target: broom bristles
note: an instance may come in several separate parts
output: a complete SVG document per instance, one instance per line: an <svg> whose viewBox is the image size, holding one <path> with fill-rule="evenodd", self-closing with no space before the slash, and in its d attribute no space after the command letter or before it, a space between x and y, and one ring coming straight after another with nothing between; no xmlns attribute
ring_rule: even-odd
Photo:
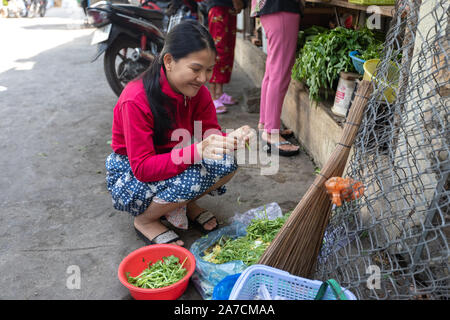
<svg viewBox="0 0 450 320"><path fill-rule="evenodd" d="M311 276L315 266L331 210L331 202L325 189L324 184L330 177L342 175L350 152L350 148L356 137L372 87L370 81L361 81L347 118L340 141L319 174L295 208L273 241L260 258L259 263L267 265L284 270L292 274L307 278Z"/></svg>

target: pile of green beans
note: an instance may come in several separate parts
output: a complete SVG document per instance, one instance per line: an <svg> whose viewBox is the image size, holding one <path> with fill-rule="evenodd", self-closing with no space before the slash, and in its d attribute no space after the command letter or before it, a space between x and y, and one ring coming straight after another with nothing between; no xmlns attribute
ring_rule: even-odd
<svg viewBox="0 0 450 320"><path fill-rule="evenodd" d="M221 264L236 260L241 260L245 265L249 266L255 264L273 240L287 219L290 214L288 214L270 221L267 217L260 219L254 219L246 229L247 233L244 237L233 239L223 236L213 245L206 250L204 252L203 260L217 264Z"/></svg>
<svg viewBox="0 0 450 320"><path fill-rule="evenodd" d="M148 266L141 274L136 277L129 277L129 271L126 275L129 283L137 287L144 288L152 289L165 287L175 283L182 279L187 273L187 270L183 266L188 258L186 257L181 265L179 262L179 258L172 255L171 256L165 257L158 261L153 264L149 262Z"/></svg>

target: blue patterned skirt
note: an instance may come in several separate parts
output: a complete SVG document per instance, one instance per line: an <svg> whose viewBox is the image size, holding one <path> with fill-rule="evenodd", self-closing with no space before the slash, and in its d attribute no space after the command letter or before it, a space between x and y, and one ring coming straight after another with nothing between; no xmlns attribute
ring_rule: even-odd
<svg viewBox="0 0 450 320"><path fill-rule="evenodd" d="M148 207L154 197L167 202L184 202L195 198L201 195L222 178L233 172L237 169L237 164L232 156L226 156L221 160L217 160L203 159L200 163L194 164L180 174L166 180L146 183L140 181L134 176L129 163L128 156L117 154L113 152L107 158L105 162L107 187L112 196L112 202L115 209L122 211L126 211L135 216L145 211ZM225 185L220 187L210 194L213 195L223 195L226 191Z"/></svg>

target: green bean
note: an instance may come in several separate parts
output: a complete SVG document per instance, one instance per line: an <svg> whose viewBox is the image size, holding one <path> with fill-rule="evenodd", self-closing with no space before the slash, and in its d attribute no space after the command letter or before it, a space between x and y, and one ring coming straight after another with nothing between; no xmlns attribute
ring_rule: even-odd
<svg viewBox="0 0 450 320"><path fill-rule="evenodd" d="M187 259L187 256L184 260L182 264L179 263L179 259L173 255L168 257L164 257L160 260L152 264L149 261L148 267L144 270L136 277L130 277L128 272L126 273L127 279L129 283L135 286L143 288L152 288L150 289L165 287L169 285L173 284L180 280L186 275L187 271L183 266Z"/></svg>
<svg viewBox="0 0 450 320"><path fill-rule="evenodd" d="M246 229L247 233L244 237L240 237L235 239L227 239L226 237L222 236L216 244L205 250L203 258L206 261L218 264L220 264L235 260L241 260L244 264L249 265L255 264L274 238L286 220L289 214L274 220L269 220L266 212L263 219L254 219Z"/></svg>

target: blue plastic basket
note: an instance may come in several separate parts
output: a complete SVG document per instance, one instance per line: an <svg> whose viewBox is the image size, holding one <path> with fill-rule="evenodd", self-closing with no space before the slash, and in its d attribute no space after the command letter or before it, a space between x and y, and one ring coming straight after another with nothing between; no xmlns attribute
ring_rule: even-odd
<svg viewBox="0 0 450 320"><path fill-rule="evenodd" d="M360 53L357 51L353 51L349 53L349 55L352 60L354 66L358 73L362 75L364 74L364 70L363 65L367 61L357 57Z"/></svg>
<svg viewBox="0 0 450 320"><path fill-rule="evenodd" d="M285 271L263 265L254 265L249 267L243 272L236 282L229 296L229 300L254 300L260 286L264 285L270 294L272 298L280 297L281 299L292 300L314 300L323 281L311 280L292 275ZM328 287L322 300L337 300L331 288ZM356 300L356 298L349 290L342 288L348 300Z"/></svg>

